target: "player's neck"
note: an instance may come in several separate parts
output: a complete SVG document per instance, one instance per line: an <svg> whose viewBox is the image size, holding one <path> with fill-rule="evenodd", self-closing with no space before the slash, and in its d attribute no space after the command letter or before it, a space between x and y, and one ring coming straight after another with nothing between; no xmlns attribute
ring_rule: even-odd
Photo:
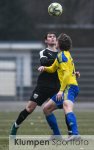
<svg viewBox="0 0 94 150"><path fill-rule="evenodd" d="M57 51L56 46L48 46L48 49L52 51Z"/></svg>

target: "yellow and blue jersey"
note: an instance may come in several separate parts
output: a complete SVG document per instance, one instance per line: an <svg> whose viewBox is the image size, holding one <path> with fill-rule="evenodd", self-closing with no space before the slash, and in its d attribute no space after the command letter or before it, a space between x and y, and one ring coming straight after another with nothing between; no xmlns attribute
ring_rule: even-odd
<svg viewBox="0 0 94 150"><path fill-rule="evenodd" d="M76 78L75 71L75 67L73 61L73 57L72 59L71 55L69 51L62 51L64 52L60 52L57 56L57 57L52 65L53 66L47 67L45 67L45 71L50 72L48 73L52 73L56 71L57 69L59 79L60 81L60 86L61 84L60 88L60 91L64 91L66 87L66 86L71 85L78 85Z"/></svg>

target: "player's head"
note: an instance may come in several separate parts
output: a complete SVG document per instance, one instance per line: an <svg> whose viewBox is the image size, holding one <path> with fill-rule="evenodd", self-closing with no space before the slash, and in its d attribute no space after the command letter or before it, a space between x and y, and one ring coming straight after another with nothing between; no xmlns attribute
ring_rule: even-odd
<svg viewBox="0 0 94 150"><path fill-rule="evenodd" d="M70 37L71 36L66 35L68 34L62 33L61 33L57 39L58 39L58 46L61 51L65 50L65 51L69 50L72 46L72 41Z"/></svg>
<svg viewBox="0 0 94 150"><path fill-rule="evenodd" d="M57 40L56 33L54 32L48 32L45 36L45 38L44 36L45 42L46 44L51 46L56 45Z"/></svg>

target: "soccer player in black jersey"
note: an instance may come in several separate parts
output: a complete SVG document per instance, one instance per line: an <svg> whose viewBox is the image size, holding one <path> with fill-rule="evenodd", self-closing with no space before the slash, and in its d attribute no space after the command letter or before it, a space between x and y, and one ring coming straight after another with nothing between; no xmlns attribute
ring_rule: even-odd
<svg viewBox="0 0 94 150"><path fill-rule="evenodd" d="M37 81L37 85L34 90L24 110L20 112L20 113L17 119L13 125L11 131L11 135L16 135L18 129L20 125L26 118L26 117L34 111L37 105L40 106L47 100L52 97L52 96L58 92L59 88L60 87L58 78L57 73L56 71L54 74L46 73L48 72L44 72L40 74ZM58 52L57 53L56 44L57 40L56 38L56 34L52 32L49 32L45 37L45 44L47 44L47 48L41 51L40 52L40 64L43 66L50 66L54 61L56 57ZM52 114L55 121L54 128L56 129L54 134L56 135L60 135L60 133L54 114Z"/></svg>

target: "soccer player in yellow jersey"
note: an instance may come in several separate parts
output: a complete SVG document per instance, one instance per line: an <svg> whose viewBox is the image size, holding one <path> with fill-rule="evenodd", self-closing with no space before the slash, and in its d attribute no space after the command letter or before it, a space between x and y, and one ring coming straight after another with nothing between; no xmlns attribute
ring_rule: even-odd
<svg viewBox="0 0 94 150"><path fill-rule="evenodd" d="M50 124L49 124L52 129L53 129L54 124L53 119L52 117L51 119L51 115L52 111L58 108L61 108L61 106L64 110L65 115L66 119L66 122L70 133L69 134L71 135L69 140L70 140L76 137L78 137L74 135L79 135L77 124L76 117L73 111L73 107L74 105L75 99L77 96L79 92L79 89L78 84L76 78L75 72L75 68L73 60L72 56L71 58L70 50L72 46L72 42L71 38L67 35L63 33L58 37L58 47L60 51L60 52L57 56L57 57L52 65L48 67L42 66L37 69L41 72L45 71L50 73L54 73L57 69L59 79L60 81L60 88L57 94L56 94L45 104L44 109L43 109L46 116L46 118L48 122L48 124L50 119ZM52 122L51 124L51 120L52 118Z"/></svg>

